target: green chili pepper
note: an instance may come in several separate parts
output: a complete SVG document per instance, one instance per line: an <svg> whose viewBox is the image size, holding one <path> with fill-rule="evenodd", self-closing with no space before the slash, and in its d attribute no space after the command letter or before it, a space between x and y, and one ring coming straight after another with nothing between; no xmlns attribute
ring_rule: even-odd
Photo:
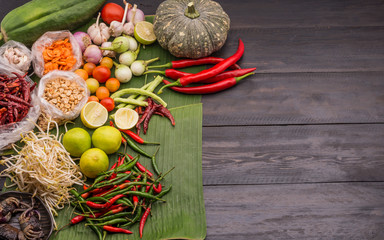
<svg viewBox="0 0 384 240"><path fill-rule="evenodd" d="M108 221L95 224L93 225L97 226L112 225L114 225L124 223L130 222L131 221L125 218L115 218L117 219L113 219Z"/></svg>
<svg viewBox="0 0 384 240"><path fill-rule="evenodd" d="M86 199L85 201L100 202L100 201L103 202L108 202L109 200L107 198L99 196L95 197L91 197Z"/></svg>
<svg viewBox="0 0 384 240"><path fill-rule="evenodd" d="M78 201L82 202L86 202L86 201L75 189L71 189L69 192L78 199ZM89 207L90 206L85 205L85 206L90 213L94 216L95 216L93 212ZM81 203L79 204L82 209L83 212L85 213L84 209L82 207Z"/></svg>
<svg viewBox="0 0 384 240"><path fill-rule="evenodd" d="M89 226L97 235L99 240L102 240L103 238L103 236L100 229L94 225L93 224L88 218L86 220Z"/></svg>
<svg viewBox="0 0 384 240"><path fill-rule="evenodd" d="M140 206L136 207L138 208L135 216L132 220L132 221L122 225L119 227L127 227L131 226L139 220L141 216L142 211L142 207Z"/></svg>
<svg viewBox="0 0 384 240"><path fill-rule="evenodd" d="M164 199L160 199L159 197L152 195L151 194L139 191L128 191L126 192L125 193L125 194L129 194L138 196L154 200L166 202Z"/></svg>
<svg viewBox="0 0 384 240"><path fill-rule="evenodd" d="M124 217L128 215L130 215L133 213L129 212L120 212L122 213L117 213L113 215L108 216L101 218L93 219L96 221L109 221L115 219Z"/></svg>
<svg viewBox="0 0 384 240"><path fill-rule="evenodd" d="M123 132L120 133L123 135L124 139L126 139L127 143L131 148L133 150L138 153L140 153L140 154L150 158L152 157L151 155L147 153L142 149L132 140Z"/></svg>
<svg viewBox="0 0 384 240"><path fill-rule="evenodd" d="M160 146L159 145L157 149L151 158L152 167L157 175L160 175L160 172L157 165L156 161L156 157L155 157L157 153L159 150Z"/></svg>

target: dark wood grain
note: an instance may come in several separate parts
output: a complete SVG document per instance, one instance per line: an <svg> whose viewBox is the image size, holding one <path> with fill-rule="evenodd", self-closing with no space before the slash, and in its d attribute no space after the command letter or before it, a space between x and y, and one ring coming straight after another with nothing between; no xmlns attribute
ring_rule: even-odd
<svg viewBox="0 0 384 240"><path fill-rule="evenodd" d="M341 125L273 126L213 127L203 127L203 185L248 184L273 184L329 182L351 182L384 181L384 176L381 172L384 168L384 124L373 125L364 124L360 125Z"/></svg>
<svg viewBox="0 0 384 240"><path fill-rule="evenodd" d="M282 124L313 124L336 123L369 123L384 122L384 84L383 80L384 72L357 72L355 73L312 73L278 74L256 74L243 80L236 86L229 90L214 95L204 96L202 100L203 104L203 126L236 125L259 125Z"/></svg>
<svg viewBox="0 0 384 240"><path fill-rule="evenodd" d="M382 240L384 235L384 183L340 183L336 184L311 184L267 185L219 186L204 187L204 194L208 227L207 240L217 239L224 240L248 240L252 239L275 240L303 239L307 240L318 239L337 239L354 240L371 239Z"/></svg>
<svg viewBox="0 0 384 240"><path fill-rule="evenodd" d="M244 56L239 62L242 68L257 67L257 73L320 72L333 72L384 71L384 26L377 27L325 27L303 28L234 28L230 30L229 35L224 48L214 54L217 55L228 57L234 53L237 47L239 37L243 40L246 50Z"/></svg>

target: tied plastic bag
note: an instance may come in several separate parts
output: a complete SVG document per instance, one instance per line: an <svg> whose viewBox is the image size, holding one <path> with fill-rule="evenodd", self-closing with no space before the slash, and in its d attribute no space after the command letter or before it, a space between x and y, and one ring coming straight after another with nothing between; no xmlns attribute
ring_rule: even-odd
<svg viewBox="0 0 384 240"><path fill-rule="evenodd" d="M40 37L32 46L33 66L35 74L41 78L44 74L45 68L45 64L53 64L50 66L58 65L58 70L63 70L74 71L79 68L82 64L82 54L81 49L78 43L70 31L65 30L63 31L53 31L47 32ZM66 53L58 51L56 52L51 52L46 55L46 59L50 58L49 62L45 63L43 54L44 50L52 45L55 41L60 40L64 40L69 38L69 43L71 44L73 57L76 61L74 65L69 69L65 69L65 65L60 64L57 62L62 62L66 63L71 56L66 56ZM64 69L60 69L61 66ZM60 59L60 61L56 60Z"/></svg>
<svg viewBox="0 0 384 240"><path fill-rule="evenodd" d="M41 110L44 116L40 118L38 124L42 129L46 129L45 121L47 123L50 118L55 121L60 125L67 121L77 118L80 114L81 110L88 100L90 93L85 81L78 75L72 72L66 71L53 70L42 77L39 83L38 93L37 94L40 99L41 105L40 103Z"/></svg>
<svg viewBox="0 0 384 240"><path fill-rule="evenodd" d="M9 65L23 73L28 71L30 67L32 60L32 55L31 50L21 43L16 41L10 40L0 47L0 62L5 65Z"/></svg>
<svg viewBox="0 0 384 240"><path fill-rule="evenodd" d="M13 123L6 124L4 125L0 125L0 150L4 150L11 146L11 144L16 142L20 140L23 133L33 130L36 122L40 114L40 103L39 99L37 95L37 89L35 88L31 93L31 102L29 103L33 106L29 108L28 113L21 121ZM0 63L0 74L4 74L10 77L16 77L12 72L17 72L17 70L9 66ZM27 76L23 78L30 83L30 87L35 83ZM2 89L0 95L5 94ZM4 107L5 106L0 106L0 109Z"/></svg>

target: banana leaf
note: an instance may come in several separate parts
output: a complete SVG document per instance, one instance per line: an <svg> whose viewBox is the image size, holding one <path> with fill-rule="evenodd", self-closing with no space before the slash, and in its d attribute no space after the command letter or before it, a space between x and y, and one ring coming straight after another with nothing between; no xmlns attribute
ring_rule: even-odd
<svg viewBox="0 0 384 240"><path fill-rule="evenodd" d="M165 188L172 185L172 190L162 198L167 202L156 202L152 207L152 214L147 220L144 230L143 239L204 239L206 235L206 223L202 179L202 112L201 95L183 95L168 89L160 95L168 104L167 108L171 111L175 119L176 125L172 126L169 120L165 117L155 116L151 118L148 131L146 135L141 134L144 139L148 141L161 143L157 158L158 166L161 172L165 172L174 167L174 170L169 173L162 182ZM97 237L89 227L85 227L84 222L61 230L57 235L53 234L50 239L58 240L77 239L86 240L97 239ZM176 59L167 51L161 48L159 44L155 43L147 46L142 46L138 59L146 60L159 57L159 61L152 63L152 65L163 64ZM141 87L146 83L153 80L156 75L135 77L129 82L121 85L120 89L131 87ZM55 217L58 227L68 224L73 215L74 209L69 206L59 212L59 216ZM109 233L105 239L140 239L138 222L129 229L135 233L131 235ZM73 124L67 124L68 129L75 127L82 127L92 134L93 130L86 128L78 117ZM139 145L147 152L152 154L156 151L157 145ZM142 156L139 161L152 172L150 159ZM188 72L197 72L205 68L203 66L181 69ZM110 166L117 161L117 155L113 153L110 157ZM136 154L127 146L127 153L134 155ZM78 30L85 31L92 22ZM62 125L59 131L64 134L65 130ZM123 144L118 152L124 152ZM152 21L154 17L148 17L147 21ZM11 190L3 187L3 191ZM155 91L159 89L160 85Z"/></svg>

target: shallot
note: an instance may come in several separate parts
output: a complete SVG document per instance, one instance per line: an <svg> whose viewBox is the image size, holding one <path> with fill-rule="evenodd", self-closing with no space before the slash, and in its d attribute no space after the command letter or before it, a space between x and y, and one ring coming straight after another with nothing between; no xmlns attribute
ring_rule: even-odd
<svg viewBox="0 0 384 240"><path fill-rule="evenodd" d="M102 53L98 46L94 45L89 45L86 49L83 54L83 57L86 62L95 63L93 64L98 64L102 58Z"/></svg>
<svg viewBox="0 0 384 240"><path fill-rule="evenodd" d="M73 35L76 40L78 43L80 47L82 52L84 52L87 47L92 44L92 41L90 37L87 33L83 32L75 32Z"/></svg>
<svg viewBox="0 0 384 240"><path fill-rule="evenodd" d="M143 11L139 9L138 9L136 4L134 4L134 7L128 11L127 15L127 19L135 25L139 22L145 20L145 15Z"/></svg>
<svg viewBox="0 0 384 240"><path fill-rule="evenodd" d="M102 50L103 57L104 56L114 58L116 56L116 52L115 52L111 50ZM109 41L102 43L101 48L108 48L112 46L112 42L107 42Z"/></svg>
<svg viewBox="0 0 384 240"><path fill-rule="evenodd" d="M87 32L95 45L100 45L104 42L105 42L110 38L109 29L107 25L104 23L100 23L99 25L100 14L99 12L96 23L93 24L88 28Z"/></svg>

